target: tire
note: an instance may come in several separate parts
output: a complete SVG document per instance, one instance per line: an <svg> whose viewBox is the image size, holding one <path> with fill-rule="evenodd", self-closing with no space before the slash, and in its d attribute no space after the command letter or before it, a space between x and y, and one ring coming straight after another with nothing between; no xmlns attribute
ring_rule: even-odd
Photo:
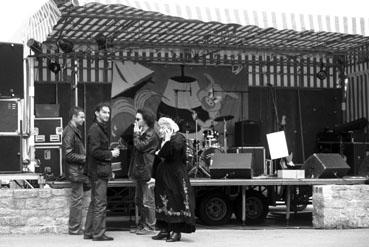
<svg viewBox="0 0 369 247"><path fill-rule="evenodd" d="M199 203L198 212L198 216L202 222L206 225L220 225L225 224L229 222L232 211L231 204L227 196L221 193L216 192L209 195L204 196Z"/></svg>
<svg viewBox="0 0 369 247"><path fill-rule="evenodd" d="M305 210L307 206L309 203L309 198L312 194L311 189L312 191L311 187L307 186L299 186L295 187L294 193L291 194L291 203L290 210L296 212Z"/></svg>
<svg viewBox="0 0 369 247"><path fill-rule="evenodd" d="M246 224L256 224L260 223L264 221L269 211L269 206L266 198L260 192L252 190L248 190L247 192L246 190ZM236 216L236 218L240 221L242 221L242 195L239 195L234 202L234 212Z"/></svg>

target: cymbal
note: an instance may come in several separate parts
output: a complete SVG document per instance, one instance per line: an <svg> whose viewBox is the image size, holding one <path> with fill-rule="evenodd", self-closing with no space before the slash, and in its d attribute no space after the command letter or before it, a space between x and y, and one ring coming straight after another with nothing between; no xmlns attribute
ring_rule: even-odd
<svg viewBox="0 0 369 247"><path fill-rule="evenodd" d="M231 115L227 115L225 116L220 116L214 119L214 121L220 122L221 121L225 121L223 120L227 121L230 120L234 118L235 117Z"/></svg>

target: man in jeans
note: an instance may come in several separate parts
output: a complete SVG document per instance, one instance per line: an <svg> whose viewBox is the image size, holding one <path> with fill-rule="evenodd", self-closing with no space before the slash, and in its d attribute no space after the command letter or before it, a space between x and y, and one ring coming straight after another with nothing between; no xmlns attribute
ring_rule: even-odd
<svg viewBox="0 0 369 247"><path fill-rule="evenodd" d="M137 229L130 231L139 235L152 234L154 230L156 221L155 214L155 201L153 188L149 188L149 183L151 179L152 169L155 157L155 153L159 146L159 138L155 130L154 131L155 116L147 110L139 109L136 114L136 117L134 125L134 135L133 139L134 147L129 170L129 176L136 184L135 201L139 211L140 219Z"/></svg>
<svg viewBox="0 0 369 247"><path fill-rule="evenodd" d="M79 235L83 234L81 225L82 221L82 204L84 184L89 184L89 180L84 174L85 169L86 153L81 133L78 127L82 126L85 121L85 114L82 108L76 106L71 108L70 113L71 119L63 132L62 145L64 162L65 160L66 173L68 179L71 183L71 201L69 219L69 235Z"/></svg>
<svg viewBox="0 0 369 247"><path fill-rule="evenodd" d="M118 157L120 152L117 148L111 150L110 147L109 123L110 117L110 106L106 103L99 103L95 109L95 120L89 128L87 138L87 154L88 174L91 184L91 200L87 214L85 226L84 239L91 239L94 241L110 241L114 239L105 234L106 228L106 216L108 180L112 177L111 161L113 157Z"/></svg>

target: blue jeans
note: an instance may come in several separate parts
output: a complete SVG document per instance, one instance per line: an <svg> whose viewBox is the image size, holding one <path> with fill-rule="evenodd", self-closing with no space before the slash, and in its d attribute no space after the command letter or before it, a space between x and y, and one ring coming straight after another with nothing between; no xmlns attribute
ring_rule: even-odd
<svg viewBox="0 0 369 247"><path fill-rule="evenodd" d="M106 229L106 218L107 196L107 192L108 180L102 179L96 178L98 179L90 179L91 183L91 201L88 210L85 225L85 230L84 234L89 236L96 237L101 237L105 233Z"/></svg>
<svg viewBox="0 0 369 247"><path fill-rule="evenodd" d="M81 230L82 216L82 212L83 186L83 182L71 182L71 189L72 187L71 194L71 201L69 219L69 232L73 233L77 233Z"/></svg>
<svg viewBox="0 0 369 247"><path fill-rule="evenodd" d="M136 205L138 208L139 216L140 214L139 226L146 228L150 230L154 230L156 221L155 212L155 199L154 190L153 188L149 188L146 182L147 181L135 180L136 187L134 188L136 189L135 194L135 201Z"/></svg>

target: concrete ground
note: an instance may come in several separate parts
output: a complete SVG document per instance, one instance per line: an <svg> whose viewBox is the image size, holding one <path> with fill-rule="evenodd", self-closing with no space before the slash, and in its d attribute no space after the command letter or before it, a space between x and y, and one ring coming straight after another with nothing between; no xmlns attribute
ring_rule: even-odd
<svg viewBox="0 0 369 247"><path fill-rule="evenodd" d="M117 231L107 232L108 235L114 237L114 241L100 242L96 242L89 240L83 240L81 236L59 235L5 235L0 236L0 247L15 247L28 246L47 247L55 246L66 247L102 246L117 247L128 246L132 247L139 246L146 246L150 247L172 245L178 246L225 247L230 246L235 247L239 246L246 247L257 247L270 246L277 247L281 246L286 247L305 247L309 246L320 247L369 247L369 229L337 230L288 229L267 229L253 230L240 228L234 229L223 228L207 229L198 229L195 233L182 236L182 241L173 243L167 243L164 241L153 241L150 236L138 236L127 231Z"/></svg>
<svg viewBox="0 0 369 247"><path fill-rule="evenodd" d="M114 241L100 242L96 242L82 239L82 236L73 236L65 234L59 235L52 234L36 235L0 235L0 247L51 247L55 246L66 247L102 246L111 247L125 247L146 246L150 247L171 245L172 246L229 247L236 247L240 246L245 247L270 247L305 247L309 246L320 247L369 247L369 229L318 230L313 228L311 222L312 218L311 207L306 210L295 215L292 215L289 224L286 224L285 215L282 209L274 209L263 224L257 225L249 225L243 226L234 220L227 225L221 226L205 226L198 224L196 233L190 234L182 234L182 241L174 243L167 243L164 241L153 241L150 236L138 236L129 232L129 222L125 219L118 217L109 217L107 235L114 237Z"/></svg>

